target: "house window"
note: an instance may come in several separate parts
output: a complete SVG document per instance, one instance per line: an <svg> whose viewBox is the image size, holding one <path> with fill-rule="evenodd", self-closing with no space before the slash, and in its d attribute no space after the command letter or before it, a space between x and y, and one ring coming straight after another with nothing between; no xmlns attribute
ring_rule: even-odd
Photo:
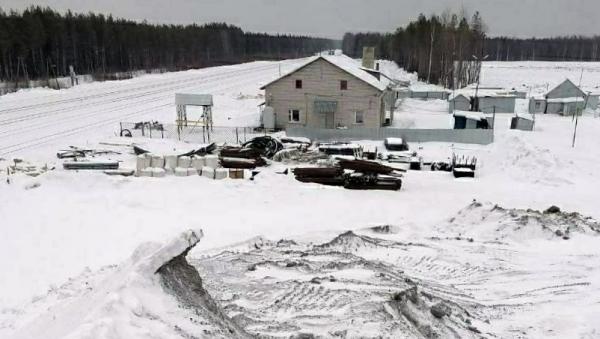
<svg viewBox="0 0 600 339"><path fill-rule="evenodd" d="M348 84L347 80L341 80L340 83L340 90L347 90L348 88Z"/></svg>
<svg viewBox="0 0 600 339"><path fill-rule="evenodd" d="M364 112L360 111L356 111L355 114L355 124L363 124L364 122Z"/></svg>
<svg viewBox="0 0 600 339"><path fill-rule="evenodd" d="M536 109L540 109L541 107L541 102L537 102L536 101L535 106Z"/></svg>
<svg viewBox="0 0 600 339"><path fill-rule="evenodd" d="M289 112L289 122L300 122L300 110L296 109L290 109Z"/></svg>
<svg viewBox="0 0 600 339"><path fill-rule="evenodd" d="M302 80L296 80L295 83L295 88L298 89L302 89Z"/></svg>

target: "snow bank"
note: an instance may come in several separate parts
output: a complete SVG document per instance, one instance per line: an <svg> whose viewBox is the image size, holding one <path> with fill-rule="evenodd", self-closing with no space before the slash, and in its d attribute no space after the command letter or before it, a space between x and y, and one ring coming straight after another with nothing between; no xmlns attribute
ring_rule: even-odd
<svg viewBox="0 0 600 339"><path fill-rule="evenodd" d="M188 230L163 245L156 243L146 243L139 246L127 261L116 267L97 273L100 277L88 276L78 289L66 285L57 290L58 299L52 293L31 305L15 326L14 338L90 338L99 339L106 338L189 337L199 333L214 337L243 337L247 335L219 312L218 308L207 293L203 290L201 280L197 272L191 269L184 256L199 242L203 235L201 230ZM177 289L170 271L186 270L187 274L180 274L176 280L180 284ZM190 299L181 300L184 295Z"/></svg>

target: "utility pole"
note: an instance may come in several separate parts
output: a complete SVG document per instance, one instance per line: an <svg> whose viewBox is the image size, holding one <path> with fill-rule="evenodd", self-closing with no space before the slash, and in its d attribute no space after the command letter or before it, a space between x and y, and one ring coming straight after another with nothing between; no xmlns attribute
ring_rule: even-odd
<svg viewBox="0 0 600 339"><path fill-rule="evenodd" d="M578 116L579 118L578 110L576 110L576 114L575 121L573 137L572 144L572 148L576 147L575 146L576 139L576 135L578 124ZM589 91L585 99L583 109L584 107L584 110L587 105L589 97L591 93Z"/></svg>
<svg viewBox="0 0 600 339"><path fill-rule="evenodd" d="M476 111L478 111L479 107L478 95L478 91L480 83L480 77L482 62L487 59L489 55L484 56L481 60L477 57L474 55L472 55L473 59L476 61L477 65L477 81L475 95L474 102L475 104L473 108Z"/></svg>
<svg viewBox="0 0 600 339"><path fill-rule="evenodd" d="M494 141L495 130L496 116L496 107L494 104L493 108L492 127L492 144Z"/></svg>
<svg viewBox="0 0 600 339"><path fill-rule="evenodd" d="M427 83L430 83L430 78L432 63L433 44L435 32L435 23L432 28L430 45L429 62L428 68Z"/></svg>

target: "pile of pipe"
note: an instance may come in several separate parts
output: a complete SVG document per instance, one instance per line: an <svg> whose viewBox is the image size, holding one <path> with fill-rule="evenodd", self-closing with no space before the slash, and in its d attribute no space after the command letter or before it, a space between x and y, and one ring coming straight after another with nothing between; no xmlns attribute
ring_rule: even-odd
<svg viewBox="0 0 600 339"><path fill-rule="evenodd" d="M220 163L223 168L244 169L253 169L257 167L265 166L267 164L262 155L261 151L253 148L239 147L230 146L220 149Z"/></svg>
<svg viewBox="0 0 600 339"><path fill-rule="evenodd" d="M336 186L342 186L347 189L368 189L391 190L400 190L402 185L401 174L397 172L403 171L398 169L383 165L377 162L364 160L345 160L341 159L335 167L314 167L296 168L293 170L296 180L303 182L308 182Z"/></svg>

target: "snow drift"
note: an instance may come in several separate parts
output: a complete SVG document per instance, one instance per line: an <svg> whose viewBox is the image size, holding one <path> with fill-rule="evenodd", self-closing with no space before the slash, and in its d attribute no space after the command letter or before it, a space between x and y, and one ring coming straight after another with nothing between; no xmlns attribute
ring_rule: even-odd
<svg viewBox="0 0 600 339"><path fill-rule="evenodd" d="M188 264L185 258L188 252L199 242L203 235L201 230L188 230L163 245L155 243L146 243L138 247L128 261L118 266L99 273L102 277L88 277L83 284L85 288L69 290L64 288L56 300L41 300L38 308L39 314L20 326L21 330L15 333L15 338L98 338L199 337L230 337L243 338L249 336L223 313L202 286L202 281L196 270ZM50 306L46 308L43 302L48 302Z"/></svg>

